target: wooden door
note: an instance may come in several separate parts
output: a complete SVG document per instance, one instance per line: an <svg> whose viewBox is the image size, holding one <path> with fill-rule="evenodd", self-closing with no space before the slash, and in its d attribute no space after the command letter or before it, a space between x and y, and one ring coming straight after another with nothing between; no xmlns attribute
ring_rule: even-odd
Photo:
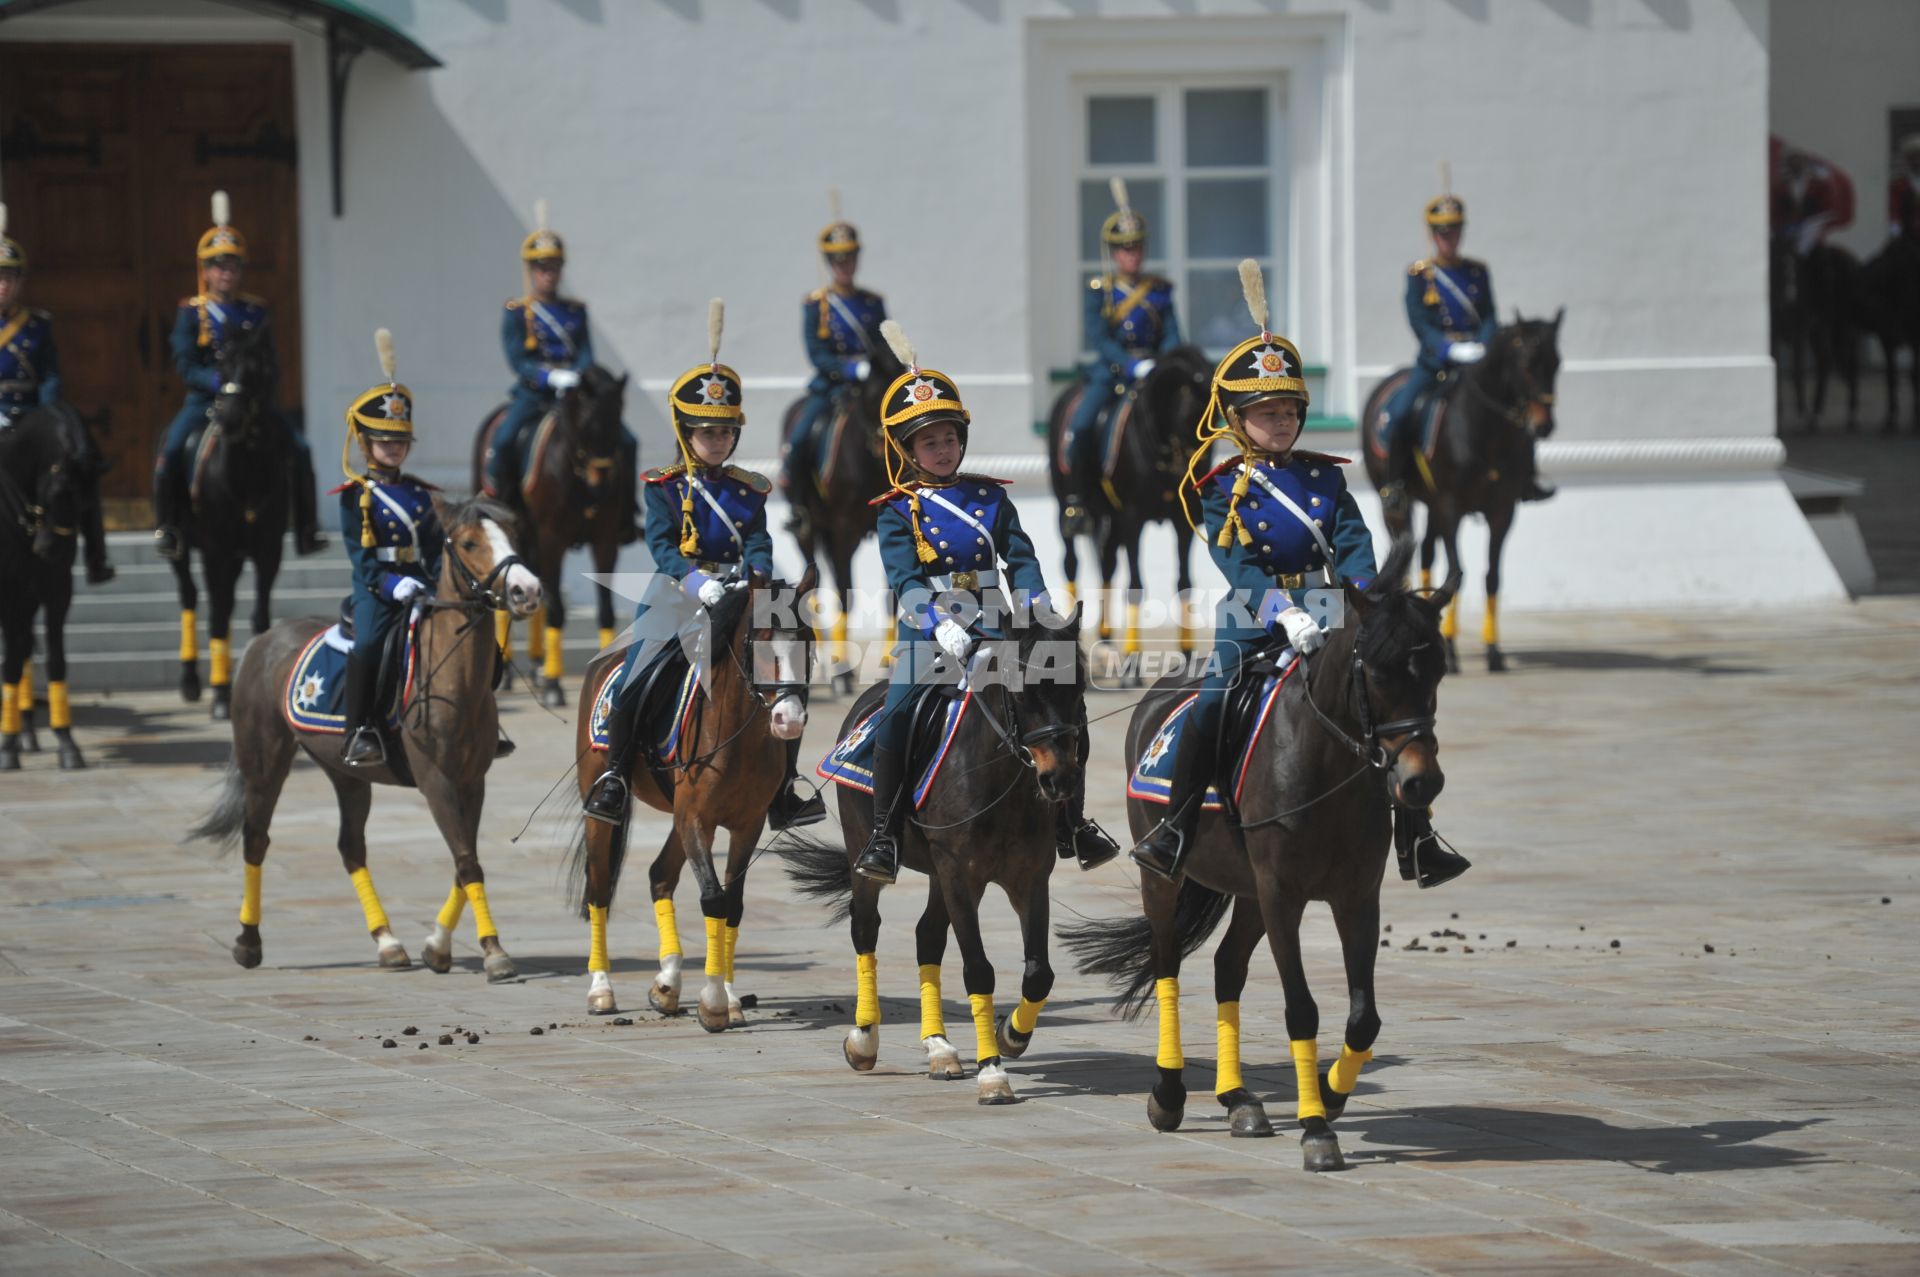
<svg viewBox="0 0 1920 1277"><path fill-rule="evenodd" d="M3 43L0 47L0 179L10 211L11 233L30 255L27 302L53 313L66 398L99 427L103 447L115 464L105 484L111 526L151 526L150 475L157 439L185 396L167 349L178 301L196 291L194 244L209 224L211 192L225 188L232 199L234 223L249 240L248 268L241 288L264 298L273 312L281 364L280 403L301 403L297 198L290 52L283 46L143 46Z"/></svg>

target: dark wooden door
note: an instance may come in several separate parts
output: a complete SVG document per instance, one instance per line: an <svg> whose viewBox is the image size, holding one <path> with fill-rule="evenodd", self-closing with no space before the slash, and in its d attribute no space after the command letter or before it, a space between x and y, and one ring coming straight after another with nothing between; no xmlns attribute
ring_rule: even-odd
<svg viewBox="0 0 1920 1277"><path fill-rule="evenodd" d="M30 264L26 302L53 313L67 399L101 425L103 445L115 464L105 483L111 524L151 527L150 473L159 435L184 398L166 344L178 302L196 291L194 244L209 224L211 192L226 189L250 253L242 290L261 296L273 310L282 370L280 402L298 405L301 395L297 198L291 56L283 46L144 46L0 43L0 170L13 236L27 248Z"/></svg>

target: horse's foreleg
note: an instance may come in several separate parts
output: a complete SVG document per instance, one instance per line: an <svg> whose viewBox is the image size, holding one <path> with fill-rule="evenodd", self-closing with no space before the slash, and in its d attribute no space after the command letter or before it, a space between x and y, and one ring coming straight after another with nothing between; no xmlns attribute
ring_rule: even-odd
<svg viewBox="0 0 1920 1277"><path fill-rule="evenodd" d="M681 782L677 795L675 826L699 890L706 937L704 971L706 978L698 1002L697 1013L702 1028L715 1034L729 1027L725 985L726 963L725 927L729 909L728 896L713 865L712 850L715 830L697 812L694 793L697 781L690 775Z"/></svg>
<svg viewBox="0 0 1920 1277"><path fill-rule="evenodd" d="M29 603L16 593L0 590L0 632L4 632L4 663L0 667L0 737L0 771L20 770L21 734L24 720L19 695L19 685L31 647L31 612Z"/></svg>
<svg viewBox="0 0 1920 1277"><path fill-rule="evenodd" d="M1512 526L1515 511L1509 503L1503 508L1490 511L1487 516L1489 532L1489 561L1485 579L1485 609L1482 634L1486 649L1487 668L1491 672L1503 672L1507 667L1499 646L1499 633L1497 615L1497 597L1499 592L1501 563L1504 542Z"/></svg>
<svg viewBox="0 0 1920 1277"><path fill-rule="evenodd" d="M850 1066L860 1072L871 1071L877 1061L879 1049L878 1029L882 1018L877 986L877 942L881 916L877 905L882 885L862 876L850 874L852 885L850 905L850 932L856 959L857 988L854 1026L848 1032L843 1043L843 1054Z"/></svg>
<svg viewBox="0 0 1920 1277"><path fill-rule="evenodd" d="M596 614L598 647L603 650L611 646L617 636L616 621L612 591L603 581L615 570L617 560L617 544L595 546L595 574L602 579L595 583ZM602 538L610 543L613 538Z"/></svg>
<svg viewBox="0 0 1920 1277"><path fill-rule="evenodd" d="M1159 878L1141 874L1142 907L1150 930L1150 964L1158 1016L1158 1045L1155 1058L1156 1080L1147 1098L1148 1118L1154 1129L1167 1133L1179 1128L1183 1119L1186 1094L1179 1002L1179 972L1182 958L1176 913L1179 888Z"/></svg>
<svg viewBox="0 0 1920 1277"><path fill-rule="evenodd" d="M585 902L590 932L588 967L589 979L588 1013L594 1015L611 1014L618 1009L610 978L610 959L607 933L613 888L613 858L616 843L629 832L625 826L615 826L589 820L585 824L586 876Z"/></svg>
<svg viewBox="0 0 1920 1277"><path fill-rule="evenodd" d="M545 601L544 614L545 629L540 633L542 652L541 683L541 703L551 709L565 708L566 702L562 681L564 673L564 634L566 611L560 587L560 567L556 561L540 579ZM530 621L530 629L536 629L540 623L540 618Z"/></svg>
<svg viewBox="0 0 1920 1277"><path fill-rule="evenodd" d="M512 635L513 617L509 611L503 610L495 612L495 636L501 655L504 670L503 689L512 685L514 648Z"/></svg>
<svg viewBox="0 0 1920 1277"><path fill-rule="evenodd" d="M1318 1010L1306 979L1298 931L1305 900L1280 894L1278 889L1262 882L1261 909L1270 945L1280 971L1285 998L1285 1018L1297 1083L1297 1115L1302 1125L1301 1143L1304 1168L1310 1171L1339 1170L1344 1166L1338 1142L1330 1128L1320 1090L1317 1051Z"/></svg>
<svg viewBox="0 0 1920 1277"><path fill-rule="evenodd" d="M57 742L61 770L85 769L87 763L72 736L72 720L64 630L72 598L71 572L62 568L47 575L38 591L45 606L45 617L48 720Z"/></svg>
<svg viewBox="0 0 1920 1277"><path fill-rule="evenodd" d="M921 1039L928 1056L929 1076L937 1080L959 1079L965 1075L958 1051L948 1037L942 1006L941 971L950 923L943 893L936 887L928 892L926 908L916 927L916 949L921 1017Z"/></svg>
<svg viewBox="0 0 1920 1277"><path fill-rule="evenodd" d="M35 726L35 691L33 674L32 645L33 620L38 607L29 595L26 627L28 656L22 665L14 690L19 709L20 727L26 752L39 753L40 747Z"/></svg>
<svg viewBox="0 0 1920 1277"><path fill-rule="evenodd" d="M853 695L857 680L848 658L849 612L853 594L852 547L834 544L832 556L836 611L831 630L830 667L836 694Z"/></svg>
<svg viewBox="0 0 1920 1277"><path fill-rule="evenodd" d="M210 608L209 625L209 684L212 690L211 717L215 722L230 719L232 690L231 625L236 603L236 589L243 562L236 553L230 556L223 553L220 557L208 556L205 560Z"/></svg>
<svg viewBox="0 0 1920 1277"><path fill-rule="evenodd" d="M1098 636L1101 641L1111 641L1123 603L1114 588L1114 579L1117 574L1119 548L1109 523L1107 534L1101 537L1099 543L1099 558L1101 589L1099 607Z"/></svg>
<svg viewBox="0 0 1920 1277"><path fill-rule="evenodd" d="M271 616L272 591L281 567L284 542L282 538L276 537L263 544L253 556L255 599L250 619L251 633L256 636L265 633L272 623ZM241 565L236 563L234 571L237 580Z"/></svg>
<svg viewBox="0 0 1920 1277"><path fill-rule="evenodd" d="M1379 940L1379 910L1376 886L1356 901L1335 902L1334 918L1341 941L1351 1004L1341 1054L1321 1080L1322 1099L1328 1121L1338 1118L1357 1083L1362 1068L1370 1059L1381 1025L1375 1001L1374 979Z"/></svg>
<svg viewBox="0 0 1920 1277"><path fill-rule="evenodd" d="M338 849L362 908L368 931L376 945L379 964L387 969L404 969L410 966L410 960L402 944L394 935L366 864L365 828L371 805L371 784L363 780L328 772L336 791L340 816Z"/></svg>
<svg viewBox="0 0 1920 1277"><path fill-rule="evenodd" d="M1251 956L1266 928L1256 901L1246 898L1236 899L1228 929L1215 952L1216 1032L1216 1100L1228 1110L1232 1137L1269 1137L1275 1133L1260 1101L1244 1085L1240 1048L1240 1000L1248 974Z"/></svg>
<svg viewBox="0 0 1920 1277"><path fill-rule="evenodd" d="M1459 666L1456 642L1459 628L1460 592L1456 591L1441 618L1440 629L1445 648L1449 673L1459 673ZM1428 516L1430 525L1437 524L1444 547L1449 579L1463 570L1457 540L1457 521L1451 518L1442 520L1437 511L1430 506Z"/></svg>
<svg viewBox="0 0 1920 1277"><path fill-rule="evenodd" d="M483 955L483 968L490 982L503 982L517 978L517 969L501 941L492 917L477 849L478 830L485 793L484 775L457 782L432 766L416 764L418 787L454 859L456 881L473 915L477 940Z"/></svg>
<svg viewBox="0 0 1920 1277"><path fill-rule="evenodd" d="M1018 1103L1003 1063L996 1026L994 1003L996 976L981 935L978 916L978 899L970 890L965 871L952 853L935 852L937 879L934 889L944 894L953 932L963 960L963 975L976 1035L978 1102L984 1106Z"/></svg>
<svg viewBox="0 0 1920 1277"><path fill-rule="evenodd" d="M431 929L422 945L422 961L432 972L444 974L451 970L453 935L465 911L466 895L456 877Z"/></svg>
<svg viewBox="0 0 1920 1277"><path fill-rule="evenodd" d="M1192 606L1191 550L1194 535L1183 518L1172 520L1176 537L1176 567L1177 571L1176 594L1180 651L1184 657L1190 657L1195 649L1195 628L1191 614Z"/></svg>
<svg viewBox="0 0 1920 1277"><path fill-rule="evenodd" d="M179 557L171 561L180 609L180 630L179 657L181 668L179 687L183 700L189 703L197 702L201 694L201 684L197 668L198 648L198 591L191 574L191 551L183 549Z"/></svg>
<svg viewBox="0 0 1920 1277"><path fill-rule="evenodd" d="M735 959L739 932L744 914L744 895L747 876L761 829L755 827L749 836L736 832L730 833L725 892L727 899L727 910L723 934L723 980L727 1011L728 1027L739 1027L745 1024L744 1008L735 986Z"/></svg>
<svg viewBox="0 0 1920 1277"><path fill-rule="evenodd" d="M671 830L649 870L650 888L658 933L658 972L649 991L649 1003L663 1015L677 1015L680 1011L679 1001L682 981L683 953L679 936L673 896L685 858L677 830Z"/></svg>
<svg viewBox="0 0 1920 1277"><path fill-rule="evenodd" d="M1028 1050L1040 1014L1053 988L1054 974L1049 958L1050 902L1048 883L1054 857L1043 851L1044 859L1036 857L1023 888L1005 888L1021 924L1024 962L1020 1003L997 1026L997 1046L1004 1057L1018 1059Z"/></svg>
<svg viewBox="0 0 1920 1277"><path fill-rule="evenodd" d="M264 859L270 844L268 829L295 752L294 737L282 726L275 722L271 742L263 748L236 749L234 760L242 787L242 848L244 863L243 901L239 913L240 930L231 949L235 961L245 969L259 966L264 956L260 926L262 915L262 879ZM342 815L344 825L347 810L343 796Z"/></svg>

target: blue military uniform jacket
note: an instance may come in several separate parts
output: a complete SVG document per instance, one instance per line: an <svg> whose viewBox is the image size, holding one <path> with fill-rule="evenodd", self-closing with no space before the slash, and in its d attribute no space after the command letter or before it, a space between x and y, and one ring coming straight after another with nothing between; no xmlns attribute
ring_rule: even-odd
<svg viewBox="0 0 1920 1277"><path fill-rule="evenodd" d="M1010 600L1014 591L1024 591L1032 601L1045 598L1044 577L1032 543L1005 488L1007 481L961 472L945 483L915 482L893 490L872 502L881 507L875 528L884 569L902 609L895 636L900 641L930 639L941 618L930 603L946 591L978 591L997 588ZM922 563L913 534L913 497L918 494L920 532L937 557ZM997 632L975 621L973 632L995 636ZM1007 565L1004 579L999 573L999 563Z"/></svg>
<svg viewBox="0 0 1920 1277"><path fill-rule="evenodd" d="M1083 300L1084 345L1096 353L1095 366L1127 371L1135 360L1155 357L1181 344L1181 336L1173 302L1173 284L1159 276L1143 275L1129 285L1113 275L1094 279Z"/></svg>
<svg viewBox="0 0 1920 1277"><path fill-rule="evenodd" d="M197 396L213 397L221 385L220 360L239 333L269 324L269 312L261 298L242 293L227 302L219 302L203 294L181 300L169 341L176 371L187 387L189 398ZM275 402L274 393L269 391L269 402Z"/></svg>
<svg viewBox="0 0 1920 1277"><path fill-rule="evenodd" d="M822 391L839 382L854 380L854 367L861 359L869 359L883 341L878 329L887 316L882 296L859 287L843 291L830 287L813 291L803 300L803 337L810 362L817 371L812 389Z"/></svg>
<svg viewBox="0 0 1920 1277"><path fill-rule="evenodd" d="M725 579L745 570L764 579L772 577L772 544L764 508L771 485L764 476L737 466L701 467L690 477L683 463L646 472L645 533L657 570L680 580L685 591L692 598L709 579ZM697 543L691 555L681 551L683 499L690 494Z"/></svg>
<svg viewBox="0 0 1920 1277"><path fill-rule="evenodd" d="M60 395L59 366L50 317L43 311L16 308L10 315L0 316L0 424L4 424L31 407L58 402Z"/></svg>
<svg viewBox="0 0 1920 1277"><path fill-rule="evenodd" d="M1462 257L1446 267L1427 259L1409 266L1405 298L1407 317L1420 344L1419 363L1433 371L1447 365L1447 348L1456 341L1490 342L1498 326L1490 274L1484 262Z"/></svg>
<svg viewBox="0 0 1920 1277"><path fill-rule="evenodd" d="M356 647L384 633L402 613L393 593L401 579L411 577L435 586L441 570L445 539L433 502L433 486L410 475L371 471L367 479L350 482L339 488L341 528L345 549L353 568ZM371 498L368 510L375 545L362 545L363 519L361 500L363 487Z"/></svg>
<svg viewBox="0 0 1920 1277"><path fill-rule="evenodd" d="M1230 586L1266 625L1287 605L1300 606L1306 584L1299 577L1326 567L1336 582L1344 580L1360 587L1370 583L1377 570L1371 535L1341 470L1341 458L1296 449L1286 462L1243 454L1229 459L1198 482L1209 551ZM1235 534L1224 548L1216 541L1228 518L1232 492L1242 466L1253 466L1253 476L1236 510L1252 540L1243 545ZM1306 517L1306 522L1287 507L1276 493L1286 496ZM1325 539L1333 561L1321 550L1320 537ZM1286 597L1267 598L1276 589Z"/></svg>
<svg viewBox="0 0 1920 1277"><path fill-rule="evenodd" d="M557 298L549 303L522 296L506 302L502 313L501 338L505 358L518 379L516 388L543 396L552 394L547 375L554 369L584 370L594 362L585 303L567 298Z"/></svg>

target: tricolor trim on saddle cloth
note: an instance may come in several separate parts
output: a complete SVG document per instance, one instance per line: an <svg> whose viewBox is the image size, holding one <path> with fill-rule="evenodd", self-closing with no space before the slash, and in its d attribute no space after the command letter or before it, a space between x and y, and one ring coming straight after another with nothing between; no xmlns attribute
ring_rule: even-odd
<svg viewBox="0 0 1920 1277"><path fill-rule="evenodd" d="M1166 806L1171 800L1171 777L1180 734L1198 697L1196 691L1180 700L1162 721L1130 775L1127 790L1128 797ZM1260 699L1260 708L1243 748L1239 765L1233 776L1233 795L1236 808L1240 803L1252 757L1269 721L1280 690L1299 663L1297 656L1277 675L1270 675ZM1205 810L1221 810L1223 806L1217 786L1209 786L1203 804Z"/></svg>
<svg viewBox="0 0 1920 1277"><path fill-rule="evenodd" d="M697 668L690 665L681 676L674 703L674 710L655 746L655 752L662 762L675 762L678 746L692 720L699 691ZM608 721L612 713L614 701L626 667L624 658L602 682L595 697L590 717L590 749L605 753L609 746ZM634 649L629 648L629 660Z"/></svg>
<svg viewBox="0 0 1920 1277"><path fill-rule="evenodd" d="M346 727L344 713L346 666L353 644L335 624L317 634L307 642L292 665L282 697L283 712L290 725L297 731L320 734L343 735ZM405 709L413 699L416 668L418 615L409 616L401 698L388 717L386 727L396 728Z"/></svg>
<svg viewBox="0 0 1920 1277"><path fill-rule="evenodd" d="M818 777L871 795L874 789L872 732L884 708L882 704L860 718L842 739L835 744L816 769ZM913 804L916 810L922 806L947 757L959 727L973 701L973 693L969 690L963 696L950 700L933 755L914 789Z"/></svg>

